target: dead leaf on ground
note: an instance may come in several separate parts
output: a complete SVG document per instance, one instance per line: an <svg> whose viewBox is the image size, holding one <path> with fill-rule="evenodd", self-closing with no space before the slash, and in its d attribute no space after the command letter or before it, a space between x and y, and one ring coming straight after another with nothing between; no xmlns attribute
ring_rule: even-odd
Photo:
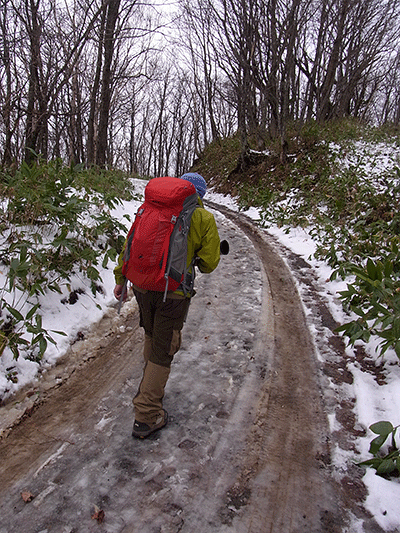
<svg viewBox="0 0 400 533"><path fill-rule="evenodd" d="M22 499L27 503L32 501L34 497L32 493L28 491L23 491L21 494Z"/></svg>
<svg viewBox="0 0 400 533"><path fill-rule="evenodd" d="M103 510L98 508L95 504L94 508L94 512L91 517L93 520L97 520L100 523L102 523L105 517L105 514Z"/></svg>

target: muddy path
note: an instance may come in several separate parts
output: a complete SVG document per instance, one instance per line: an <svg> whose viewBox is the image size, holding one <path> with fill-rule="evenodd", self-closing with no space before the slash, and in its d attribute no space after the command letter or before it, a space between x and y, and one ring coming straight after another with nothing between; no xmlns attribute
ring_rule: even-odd
<svg viewBox="0 0 400 533"><path fill-rule="evenodd" d="M301 533L348 532L351 515L365 522L365 531L381 531L362 510L362 485L352 478L347 484L331 466L331 451L340 438L330 433L327 418L337 399L327 395L326 366L318 360L294 279L271 239L242 217L225 210L223 215L216 213L220 234L230 242L231 251L214 274L197 276L197 293L190 308L181 351L176 355L166 390L165 406L171 417L167 427L143 442L130 437L133 422L131 401L142 373L142 337L133 300L125 305L119 317L114 308L61 362L38 382L1 409L2 414L27 404L23 418L0 440L0 533L88 533L100 531L110 533L203 533L246 532ZM103 522L91 517L96 507L104 512ZM33 499L25 504L21 492L31 492ZM328 313L321 302L317 307L329 323Z"/></svg>

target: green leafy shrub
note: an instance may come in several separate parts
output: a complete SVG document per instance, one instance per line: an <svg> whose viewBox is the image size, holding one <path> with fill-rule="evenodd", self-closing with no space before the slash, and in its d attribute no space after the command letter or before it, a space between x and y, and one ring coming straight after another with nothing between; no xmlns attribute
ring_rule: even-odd
<svg viewBox="0 0 400 533"><path fill-rule="evenodd" d="M21 347L28 350L28 359L38 362L41 360L47 348L49 342L56 345L56 342L47 330L42 327L42 318L39 312L40 304L33 304L25 316L16 308L12 306L2 299L1 304L2 310L7 312L4 319L0 322L2 326L0 330L0 357L7 345L12 352L15 359L18 359ZM65 335L63 331L51 330L51 334ZM30 336L30 341L25 337ZM17 378L13 375L14 380Z"/></svg>
<svg viewBox="0 0 400 533"><path fill-rule="evenodd" d="M388 348L393 348L400 359L400 255L397 243L393 243L391 254L376 261L368 259L365 268L354 266L350 269L355 276L355 281L347 285L347 289L339 294L345 306L356 314L357 318L339 327L337 331L342 332L349 338L349 342L353 345L359 339L367 342L372 334L377 335L381 340L380 356L384 354Z"/></svg>
<svg viewBox="0 0 400 533"><path fill-rule="evenodd" d="M96 294L100 281L99 265L106 267L109 260L114 261L122 247L127 228L111 216L111 210L121 202L121 197L128 199L134 198L129 180L124 176L94 169L88 170L63 166L59 159L48 163L23 164L14 174L3 174L1 179L3 199L0 210L0 222L3 237L0 241L0 269L5 277L5 284L0 290L0 355L7 345L17 359L22 348L33 360L39 361L43 356L48 342L55 342L51 335L58 332L48 332L43 328L40 312L39 295L44 295L48 290L61 293L63 285L69 285L73 275L78 273L90 280L92 293Z"/></svg>
<svg viewBox="0 0 400 533"><path fill-rule="evenodd" d="M378 475L385 477L392 475L400 475L400 452L395 441L395 436L398 426L394 427L391 422L385 421L380 421L370 426L370 428L377 436L371 441L369 451L374 457L371 459L358 463L360 465L373 467ZM382 447L391 434L391 443L386 451L382 451Z"/></svg>

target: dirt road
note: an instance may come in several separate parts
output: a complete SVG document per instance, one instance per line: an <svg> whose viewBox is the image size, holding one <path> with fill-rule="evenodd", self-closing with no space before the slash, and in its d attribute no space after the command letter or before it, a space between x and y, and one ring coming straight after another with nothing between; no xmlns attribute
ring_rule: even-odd
<svg viewBox="0 0 400 533"><path fill-rule="evenodd" d="M326 385L326 366L318 360L293 278L269 238L232 213L217 216L221 237L229 240L231 251L214 274L199 276L185 329L183 347L175 358L164 401L171 418L167 427L147 440L139 441L131 437L133 419L131 401L141 375L142 332L138 329L135 303L126 304L120 317L113 308L82 343L76 343L62 363L24 394L32 399L33 408L0 442L0 533L177 533L273 533L348 533L351 515L364 522L366 532L381 531L361 508L362 484L356 479L338 475L331 466L331 450L340 438L330 433L326 415L335 408L335 400ZM329 322L328 310L320 303L315 307L324 314L324 322ZM104 512L103 522L92 517L96 508ZM25 503L20 493L30 492L34 499ZM341 436L342 446L348 438Z"/></svg>

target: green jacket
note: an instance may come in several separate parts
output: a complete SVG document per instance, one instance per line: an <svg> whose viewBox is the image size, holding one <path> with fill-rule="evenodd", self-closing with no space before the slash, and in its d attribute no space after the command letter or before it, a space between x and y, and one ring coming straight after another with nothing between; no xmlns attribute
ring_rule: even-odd
<svg viewBox="0 0 400 533"><path fill-rule="evenodd" d="M188 245L187 266L189 267L194 257L199 257L196 263L201 273L210 273L218 266L220 258L220 240L214 216L204 208L202 201L199 196L198 200L199 206L195 210L192 216L188 237ZM117 264L114 270L116 284L121 285L126 281L122 273L123 259L126 243L119 257ZM180 294L179 288L177 293Z"/></svg>

